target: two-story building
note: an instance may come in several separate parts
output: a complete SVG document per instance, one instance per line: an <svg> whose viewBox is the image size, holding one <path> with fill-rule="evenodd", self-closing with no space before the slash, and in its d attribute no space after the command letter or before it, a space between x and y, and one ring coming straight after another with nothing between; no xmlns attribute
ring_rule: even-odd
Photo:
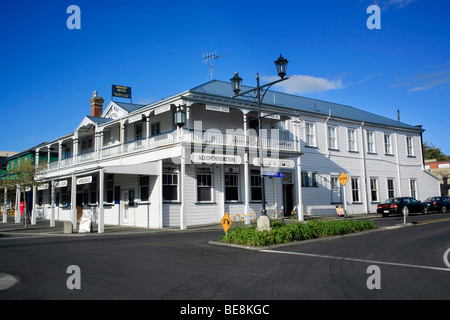
<svg viewBox="0 0 450 320"><path fill-rule="evenodd" d="M44 184L34 190L33 205L33 217L72 221L75 225L82 215L88 216L99 224L99 232L103 231L104 224L129 225L156 228L175 226L182 228L193 225L218 223L226 211L235 219L251 220L258 217L261 209L262 187L264 182L266 205L269 216L297 214L301 220L304 214L327 214L335 212L335 205L343 205L348 214L375 212L377 204L389 197L407 195L422 199L439 193L439 182L423 168L421 136L423 129L347 106L271 91L267 91L262 108L262 133L259 137L257 105L251 97L240 97L232 99L233 93L230 83L215 80L147 105L132 104L112 101L104 108L104 100L95 93L91 100L91 115L85 117L74 131L36 148L36 159L55 150L57 157L50 158ZM262 143L265 169L260 173L260 156L257 148ZM337 180L342 171L350 178L344 188Z"/></svg>

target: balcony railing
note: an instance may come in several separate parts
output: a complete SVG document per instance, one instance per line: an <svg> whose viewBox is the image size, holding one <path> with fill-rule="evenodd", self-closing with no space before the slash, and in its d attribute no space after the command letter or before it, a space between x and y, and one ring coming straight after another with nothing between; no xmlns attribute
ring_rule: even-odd
<svg viewBox="0 0 450 320"><path fill-rule="evenodd" d="M100 152L91 151L86 153L78 154L76 161L72 158L62 159L59 163L59 167L66 167L78 163L82 163L90 161L112 157L133 152L137 152L141 150L152 149L173 144L182 142L187 143L217 145L232 147L236 147L259 148L259 140L262 140L263 148L281 151L294 152L298 149L296 141L290 140L282 140L274 138L268 138L264 137L261 139L254 135L249 135L229 133L223 133L219 131L195 131L182 129L151 136L146 139L141 139L127 142L103 148ZM49 169L54 169L58 167L58 162L53 162Z"/></svg>

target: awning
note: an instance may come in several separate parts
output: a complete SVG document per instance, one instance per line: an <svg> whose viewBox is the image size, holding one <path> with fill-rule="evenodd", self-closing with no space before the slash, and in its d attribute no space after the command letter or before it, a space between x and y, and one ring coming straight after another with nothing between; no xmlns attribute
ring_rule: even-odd
<svg viewBox="0 0 450 320"><path fill-rule="evenodd" d="M154 161L152 162L142 163L134 165L109 166L105 167L104 168L104 172L107 173L123 174L144 175L159 175L159 170L160 170L159 166L158 161Z"/></svg>

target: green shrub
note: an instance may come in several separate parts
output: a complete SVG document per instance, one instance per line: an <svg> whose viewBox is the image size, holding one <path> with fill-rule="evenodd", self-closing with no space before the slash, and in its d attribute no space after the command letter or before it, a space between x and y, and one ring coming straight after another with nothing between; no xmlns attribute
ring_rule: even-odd
<svg viewBox="0 0 450 320"><path fill-rule="evenodd" d="M224 242L239 244L247 246L267 246L295 241L309 240L314 238L341 235L377 228L374 222L365 220L360 221L346 220L327 221L323 220L311 220L306 223L297 223L285 224L282 222L274 221L271 225L271 231L257 231L255 226L244 226L235 228L229 230L227 235L223 236L220 240Z"/></svg>

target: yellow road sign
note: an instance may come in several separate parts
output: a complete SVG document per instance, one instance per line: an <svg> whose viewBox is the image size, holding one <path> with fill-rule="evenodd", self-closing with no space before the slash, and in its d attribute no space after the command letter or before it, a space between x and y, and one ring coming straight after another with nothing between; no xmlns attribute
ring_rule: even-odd
<svg viewBox="0 0 450 320"><path fill-rule="evenodd" d="M221 224L225 232L226 234L227 232L231 226L232 222L228 214L226 212L221 221Z"/></svg>
<svg viewBox="0 0 450 320"><path fill-rule="evenodd" d="M349 179L349 177L343 172L342 172L338 180L339 180L340 184L341 183L344 187L345 185Z"/></svg>

